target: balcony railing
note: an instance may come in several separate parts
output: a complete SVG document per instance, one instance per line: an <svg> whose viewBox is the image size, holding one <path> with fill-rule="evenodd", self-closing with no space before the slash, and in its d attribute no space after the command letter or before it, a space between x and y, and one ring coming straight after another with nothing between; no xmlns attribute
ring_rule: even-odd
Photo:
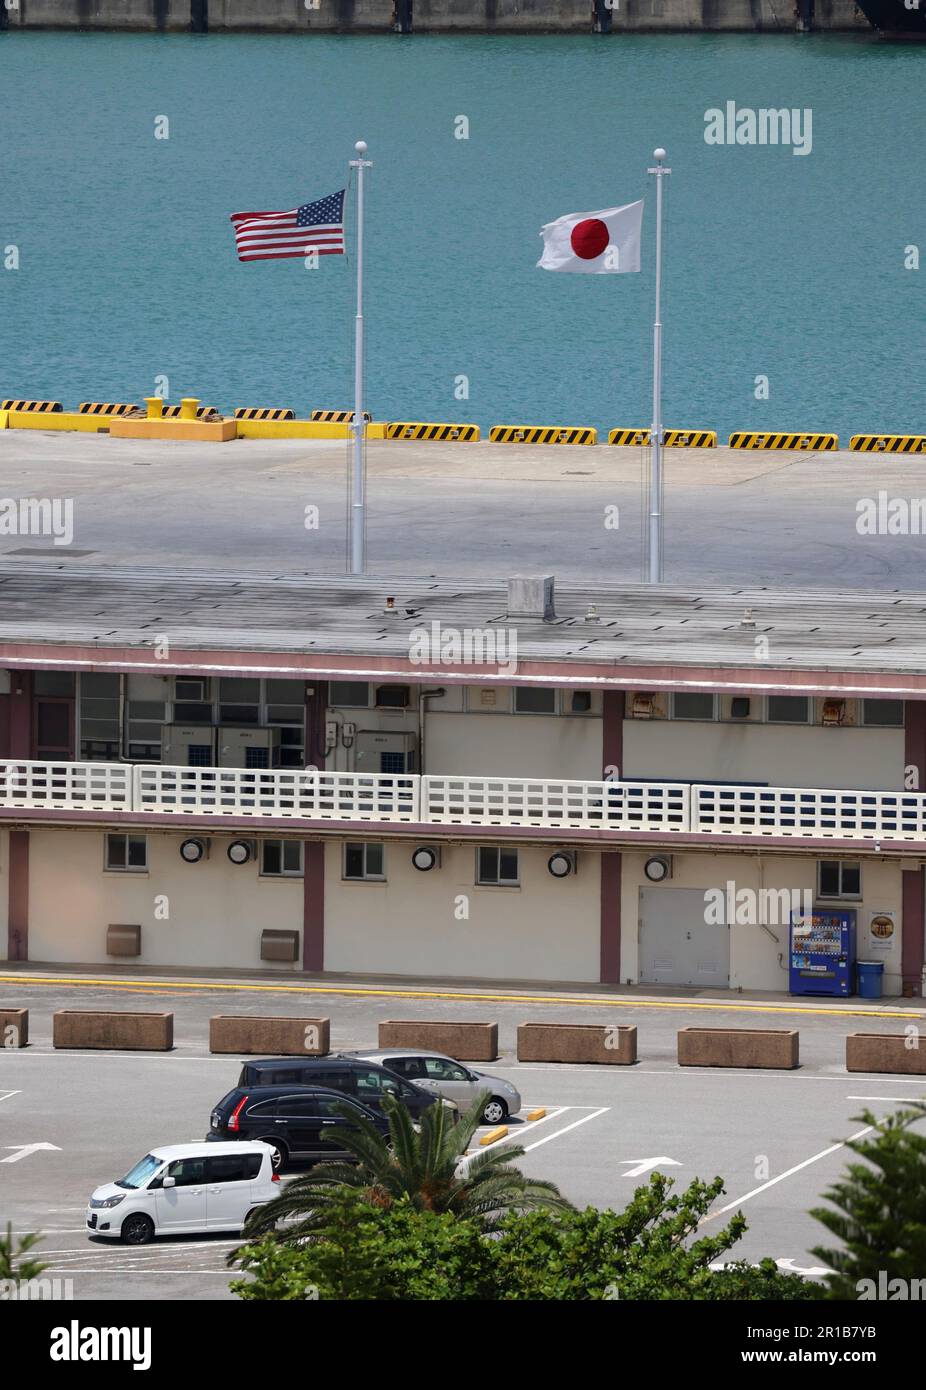
<svg viewBox="0 0 926 1390"><path fill-rule="evenodd" d="M61 811L80 810L150 813L183 817L201 816L354 823L363 822L452 826L689 833L710 838L733 836L926 842L926 796L922 793L652 782L359 774L302 769L278 770L8 760L0 761L0 808Z"/></svg>

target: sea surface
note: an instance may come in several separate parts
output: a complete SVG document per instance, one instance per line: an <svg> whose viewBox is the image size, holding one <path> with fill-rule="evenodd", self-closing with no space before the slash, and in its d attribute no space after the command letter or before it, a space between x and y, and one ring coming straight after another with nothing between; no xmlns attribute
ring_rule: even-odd
<svg viewBox="0 0 926 1390"><path fill-rule="evenodd" d="M355 139L366 138L374 164L366 184L366 406L378 418L639 427L651 422L654 180L646 174L656 144L668 149L664 258L664 421L673 427L926 432L926 147L922 140L926 49L857 36L396 37L204 36L8 33L0 35L0 257L20 267L0 271L0 396L138 401L160 388L174 401L189 393L216 407L344 408L352 404L355 264L351 224L348 256L242 265L236 260L230 213L291 207L343 187ZM642 273L599 277L538 271L540 225L566 213L601 209L646 197ZM707 145L704 112L730 102L738 108L812 110L812 150L805 156L781 146ZM919 247L923 269L905 269L910 247Z"/></svg>

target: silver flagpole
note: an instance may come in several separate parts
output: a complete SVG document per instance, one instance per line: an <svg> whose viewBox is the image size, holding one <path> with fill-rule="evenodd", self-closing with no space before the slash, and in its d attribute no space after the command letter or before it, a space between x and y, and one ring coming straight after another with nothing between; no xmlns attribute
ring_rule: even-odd
<svg viewBox="0 0 926 1390"><path fill-rule="evenodd" d="M663 578L663 509L662 377L661 275L662 271L662 179L672 171L662 165L667 153L662 147L653 151L657 165L648 169L648 173L656 176L655 311L653 345L653 419L651 435L652 463L650 482L649 544L649 583L660 583Z"/></svg>
<svg viewBox="0 0 926 1390"><path fill-rule="evenodd" d="M354 409L352 429L354 437L350 516L350 573L363 574L365 570L365 483L363 461L364 427L363 404L363 314L362 301L363 279L363 185L364 168L372 167L372 162L364 158L368 148L365 141L359 140L355 145L358 159L350 161L350 168L357 168L357 282L355 332Z"/></svg>

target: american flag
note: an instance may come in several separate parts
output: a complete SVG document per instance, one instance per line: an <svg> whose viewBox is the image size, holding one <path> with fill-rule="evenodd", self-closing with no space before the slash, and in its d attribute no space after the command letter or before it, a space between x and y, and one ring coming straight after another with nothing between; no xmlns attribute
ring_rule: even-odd
<svg viewBox="0 0 926 1390"><path fill-rule="evenodd" d="M343 189L317 201L305 204L288 211L243 212L232 214L239 261L302 257L313 251L320 255L344 253L343 208L345 193Z"/></svg>

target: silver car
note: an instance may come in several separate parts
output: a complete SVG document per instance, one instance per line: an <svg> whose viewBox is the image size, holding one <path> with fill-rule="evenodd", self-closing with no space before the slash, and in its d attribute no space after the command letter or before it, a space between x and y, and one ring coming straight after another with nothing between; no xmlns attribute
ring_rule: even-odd
<svg viewBox="0 0 926 1390"><path fill-rule="evenodd" d="M457 1103L461 1110L468 1108L480 1093L489 1092L483 1111L483 1121L496 1125L519 1111L522 1104L520 1093L511 1083L498 1077L477 1071L444 1054L405 1048L395 1048L351 1053L362 1060L376 1063L419 1086Z"/></svg>

